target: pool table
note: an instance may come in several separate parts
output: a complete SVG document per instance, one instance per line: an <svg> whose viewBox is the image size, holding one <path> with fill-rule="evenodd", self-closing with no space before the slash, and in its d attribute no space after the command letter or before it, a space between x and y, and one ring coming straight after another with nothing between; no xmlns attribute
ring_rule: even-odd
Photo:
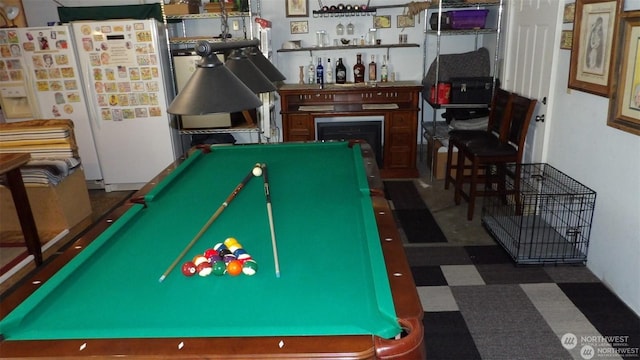
<svg viewBox="0 0 640 360"><path fill-rule="evenodd" d="M351 141L197 147L165 170L71 245L63 254L49 262L3 299L0 309L1 356L26 358L46 355L56 358L124 356L134 358L260 358L421 359L425 357L422 318L423 312L392 213L388 205L372 151L367 144ZM256 275L184 276L180 265L230 237L235 237L258 264ZM252 176L161 283L159 279L258 162L267 167L277 253L274 257L263 176ZM276 276L276 257L281 276Z"/></svg>

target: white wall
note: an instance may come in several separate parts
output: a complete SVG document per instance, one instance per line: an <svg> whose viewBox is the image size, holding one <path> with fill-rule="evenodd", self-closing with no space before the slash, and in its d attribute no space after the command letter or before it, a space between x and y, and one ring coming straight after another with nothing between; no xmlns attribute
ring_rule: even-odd
<svg viewBox="0 0 640 360"><path fill-rule="evenodd" d="M365 36L369 29L373 27L373 16L333 17L314 18L311 12L319 9L316 1L309 1L310 18L285 18L285 2L263 1L262 12L262 17L273 22L272 43L274 50L274 62L287 78L286 83L298 83L299 66L305 66L309 64L311 57L309 52L291 52L279 53L275 51L281 48L283 43L289 40L301 40L303 46L314 46L316 31L323 30L327 31L331 44L338 37L336 33L336 26L341 22L345 27L351 22L355 27L354 35L349 35L345 33L342 37L350 39ZM422 76L422 51L420 46L413 48L398 48L390 50L390 71L396 72L396 80L420 80ZM378 64L382 62L382 55L386 53L386 49L347 49L340 51L313 51L314 63L319 55L325 61L329 57L334 65L337 58L342 57L346 67L350 70L356 62L356 53L363 53L363 62L370 63L370 55L376 55ZM402 8L378 10L377 15L390 15L392 19L392 27L387 29L378 29L377 34L383 44L392 44L398 43L399 30L396 26L396 16L402 13ZM423 21L416 16L416 26L412 28L405 28L403 33L408 35L408 42L421 44L423 39L422 32ZM290 34L290 21L309 21L309 34ZM386 1L385 5L406 2L405 1ZM408 62L418 66L405 66ZM347 81L353 81L351 73Z"/></svg>
<svg viewBox="0 0 640 360"><path fill-rule="evenodd" d="M606 125L607 120L609 99L575 90L569 90L567 86L571 51L561 50L557 67L553 116L550 122L548 156L546 162L566 173L596 191L597 196L590 241L587 266L605 285L609 287L634 311L640 315L640 136L618 130ZM559 30L572 28L570 24L564 24Z"/></svg>

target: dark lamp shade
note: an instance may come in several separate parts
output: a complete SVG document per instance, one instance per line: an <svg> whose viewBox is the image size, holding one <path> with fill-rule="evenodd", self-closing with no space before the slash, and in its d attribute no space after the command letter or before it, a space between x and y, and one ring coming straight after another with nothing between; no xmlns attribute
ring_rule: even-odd
<svg viewBox="0 0 640 360"><path fill-rule="evenodd" d="M215 53L212 53L203 58L187 83L174 99L168 108L168 112L177 115L200 115L214 113L226 113L237 112L250 109L255 109L263 104L252 90L220 62Z"/></svg>
<svg viewBox="0 0 640 360"><path fill-rule="evenodd" d="M250 47L245 52L250 61L272 82L284 81L286 78L259 50L257 47Z"/></svg>
<svg viewBox="0 0 640 360"><path fill-rule="evenodd" d="M230 54L225 63L225 66L256 94L269 92L277 90L275 86L248 58L241 50L237 49Z"/></svg>

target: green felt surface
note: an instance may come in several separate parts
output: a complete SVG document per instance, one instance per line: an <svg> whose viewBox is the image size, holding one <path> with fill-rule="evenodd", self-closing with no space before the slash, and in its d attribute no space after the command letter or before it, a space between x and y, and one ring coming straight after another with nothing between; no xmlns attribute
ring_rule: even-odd
<svg viewBox="0 0 640 360"><path fill-rule="evenodd" d="M345 143L317 143L313 144L277 144L216 147L209 154L195 153L147 196L147 206L135 206L0 323L2 334L7 340L134 337L270 336L372 334L387 338L395 336L399 331L359 148L349 149ZM182 263L231 236L236 238L259 264L256 276L184 277L179 270ZM161 284L158 279L257 161L268 166L281 275L276 279L262 178L252 178L185 257Z"/></svg>

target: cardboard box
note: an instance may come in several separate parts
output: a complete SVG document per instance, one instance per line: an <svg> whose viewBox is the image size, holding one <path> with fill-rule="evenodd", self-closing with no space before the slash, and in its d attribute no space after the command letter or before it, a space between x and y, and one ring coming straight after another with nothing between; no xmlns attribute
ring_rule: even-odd
<svg viewBox="0 0 640 360"><path fill-rule="evenodd" d="M25 184L34 219L39 233L50 232L58 233L66 229L70 229L91 215L92 211L83 171L79 168L56 186L35 184ZM7 187L0 186L0 230L5 231L21 231L20 225L10 191Z"/></svg>
<svg viewBox="0 0 640 360"><path fill-rule="evenodd" d="M448 146L444 146L440 140L437 139L428 141L427 146L427 160L429 165L432 165L431 159L433 158L432 172L435 179L440 180L444 180L446 175L447 156ZM453 148L452 161L457 162L457 149ZM465 175L470 175L470 170L466 169ZM471 162L467 158L466 165L471 165ZM456 172L454 168L451 175L455 176Z"/></svg>
<svg viewBox="0 0 640 360"><path fill-rule="evenodd" d="M427 163L431 167L432 173L434 178L438 180L444 180L446 171L447 151L447 147L443 146L440 140L434 139L430 139L427 144ZM454 155L454 159L457 158L457 151Z"/></svg>
<svg viewBox="0 0 640 360"><path fill-rule="evenodd" d="M203 9L205 13L221 13L221 9L219 1L215 3L211 2L212 3L205 3L203 7ZM225 1L224 6L226 12L230 12L234 11L235 5L234 3L226 2Z"/></svg>
<svg viewBox="0 0 640 360"><path fill-rule="evenodd" d="M178 15L195 14L199 14L199 7L198 3L194 2L190 2L187 4L170 4L164 5L164 9L165 15Z"/></svg>

